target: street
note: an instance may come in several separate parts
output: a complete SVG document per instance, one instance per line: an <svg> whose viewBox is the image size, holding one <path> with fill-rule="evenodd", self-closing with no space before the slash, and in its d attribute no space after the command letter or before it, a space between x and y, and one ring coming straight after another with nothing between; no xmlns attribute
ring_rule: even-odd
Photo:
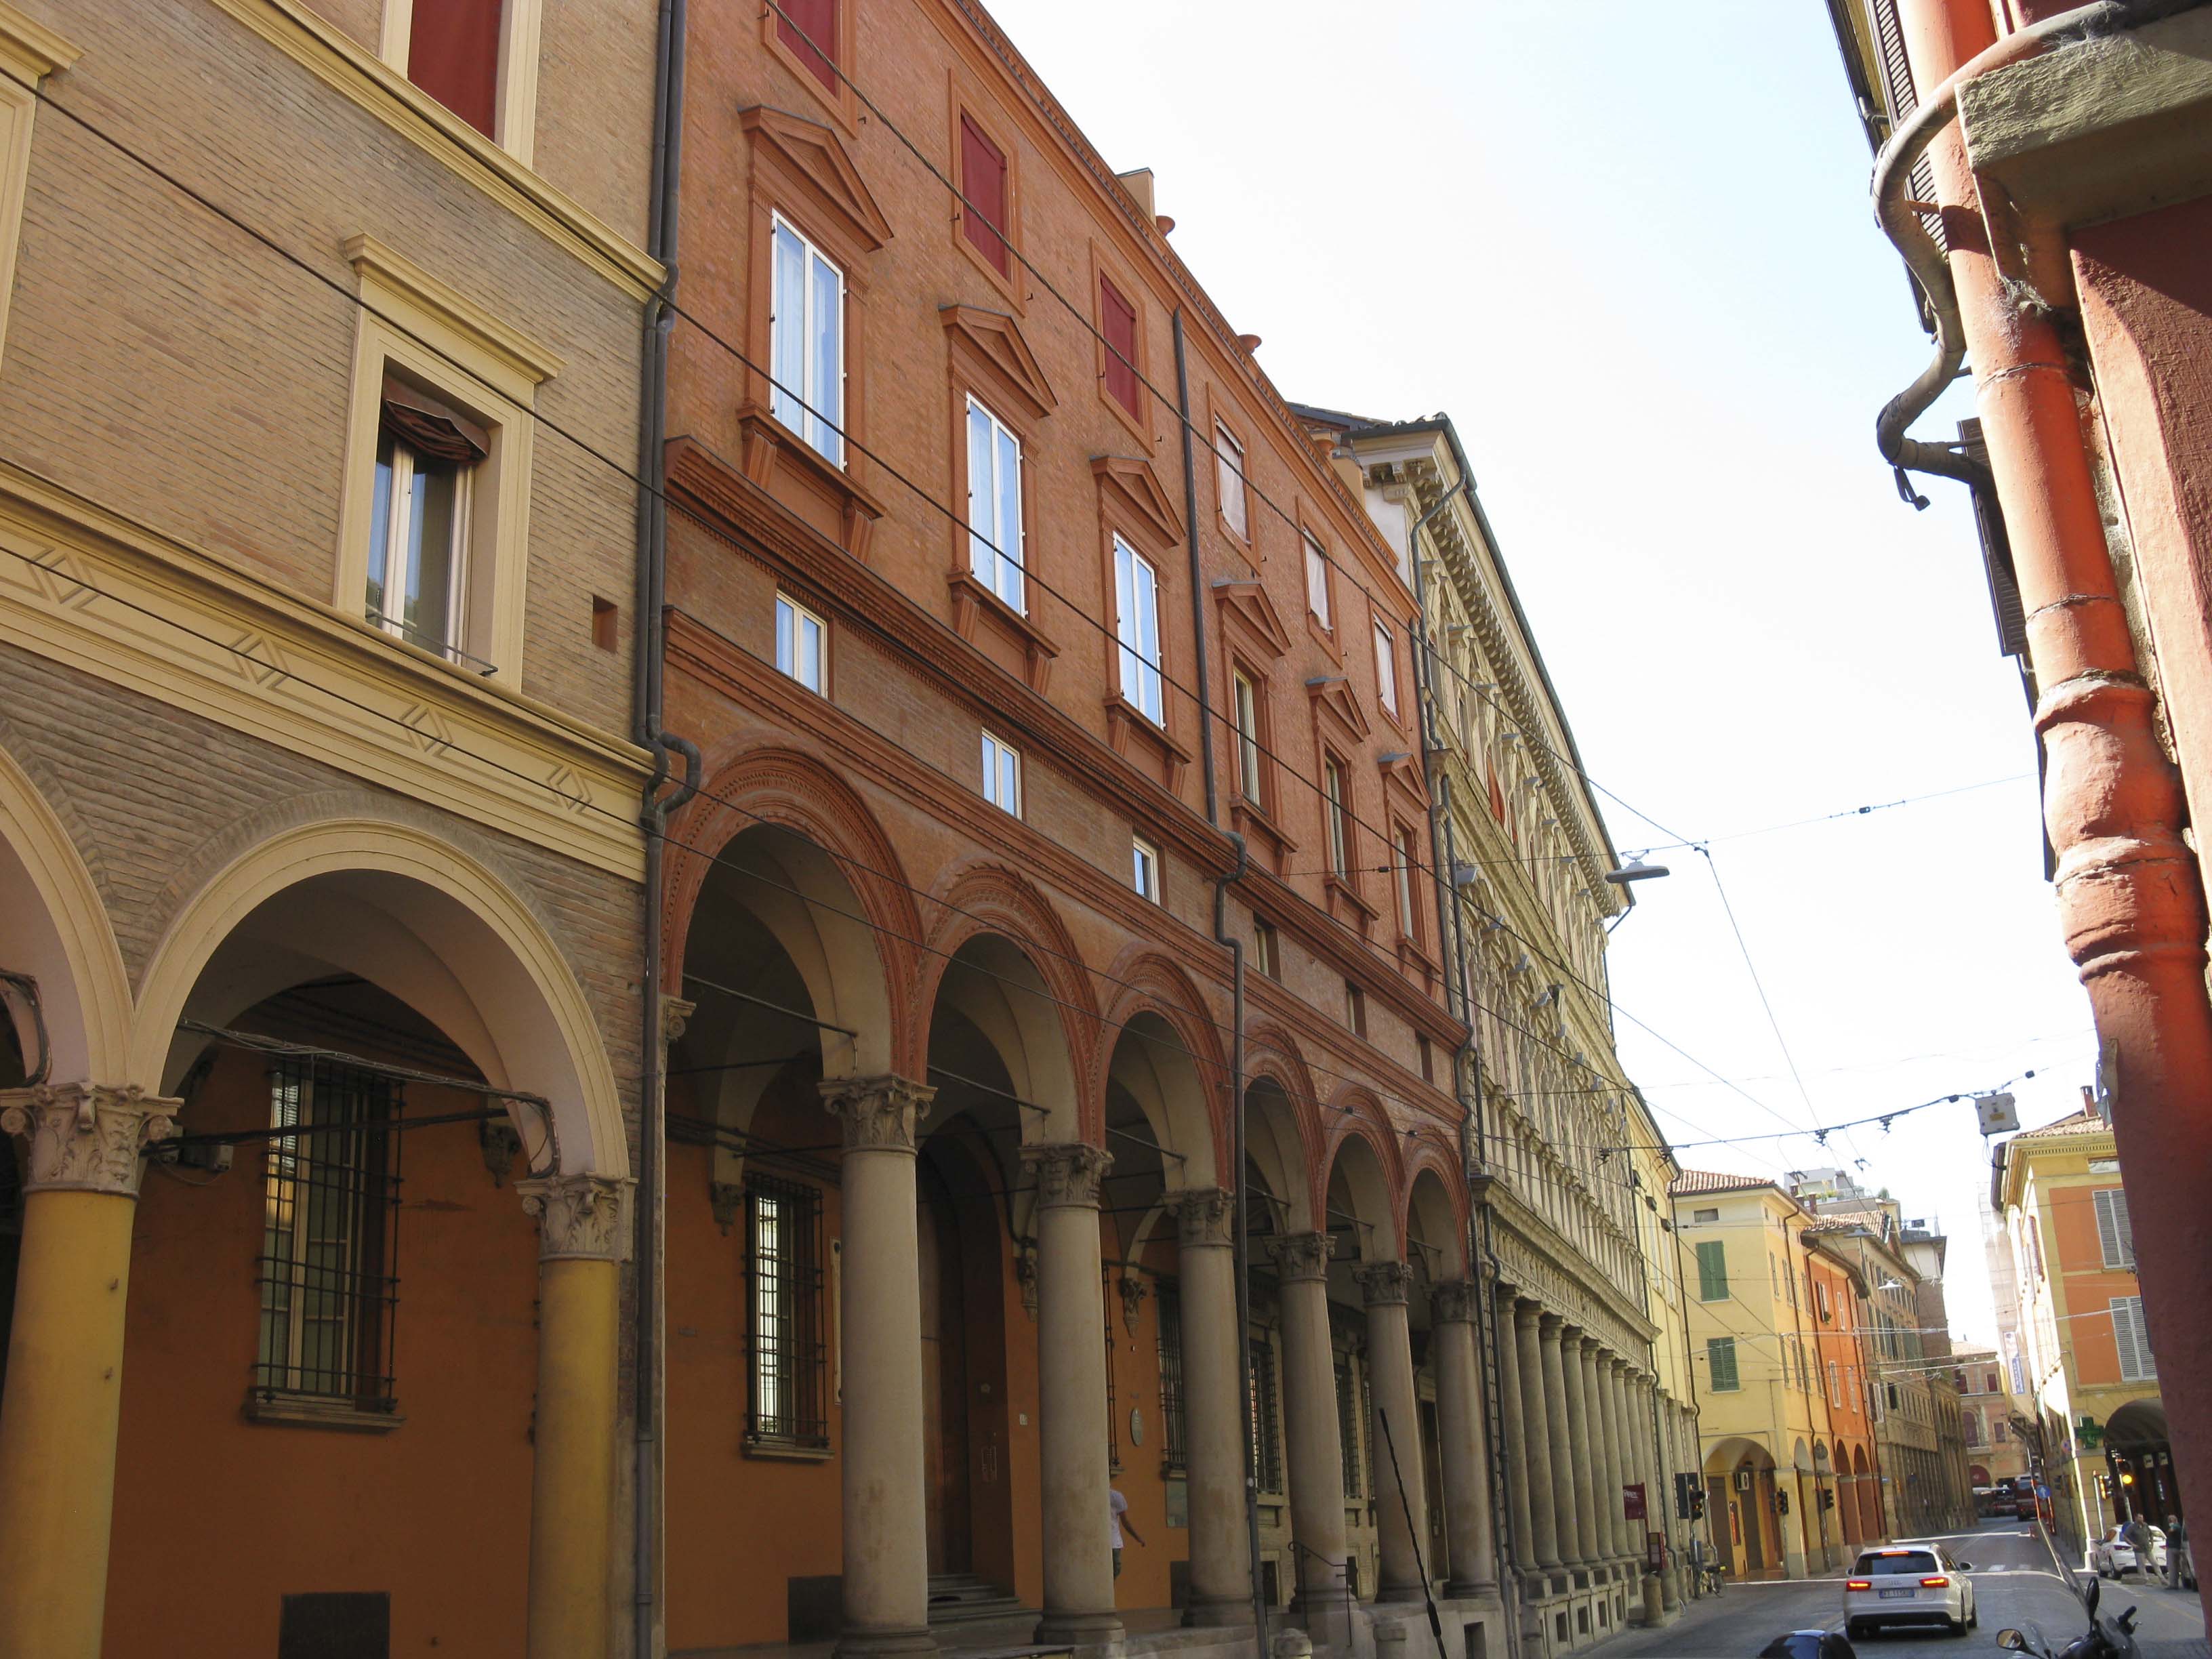
<svg viewBox="0 0 2212 1659"><path fill-rule="evenodd" d="M1980 1626L1963 1640L1936 1632L1878 1636L1856 1643L1859 1652L1885 1659L1925 1659L1992 1650L2000 1628L2039 1626L2054 1653L2087 1628L2080 1606L2055 1571L2050 1551L2033 1527L2023 1522L1991 1521L1973 1532L1945 1535L1941 1540L1972 1565ZM1695 1656L1697 1659L1756 1655L1776 1634L1795 1629L1840 1626L1843 1579L1839 1577L1803 1581L1731 1583L1719 1598L1691 1604L1675 1626L1648 1636L1632 1634L1606 1648L1607 1659L1644 1659L1644 1656ZM2130 1583L2105 1584L2103 1610L2115 1615L2130 1603L2141 1607L2136 1632L2143 1659L2186 1659L2206 1653L2197 1596Z"/></svg>

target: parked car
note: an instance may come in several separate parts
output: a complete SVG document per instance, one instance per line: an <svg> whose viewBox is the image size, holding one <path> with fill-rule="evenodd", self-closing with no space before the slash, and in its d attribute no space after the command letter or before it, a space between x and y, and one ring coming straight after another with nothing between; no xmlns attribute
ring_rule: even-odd
<svg viewBox="0 0 2212 1659"><path fill-rule="evenodd" d="M1939 1544L1921 1541L1868 1550L1861 1553L1844 1583L1844 1629L1850 1638L1858 1640L1881 1629L1904 1626L1939 1624L1956 1636L1979 1624L1975 1593L1968 1575L1972 1564L1955 1559Z"/></svg>
<svg viewBox="0 0 2212 1659"><path fill-rule="evenodd" d="M2118 1579L2131 1572L2153 1571L2164 1574L2167 1555L2164 1529L2148 1526L2149 1560L2141 1560L2138 1551L2124 1538L2121 1526L2114 1526L2107 1534L2097 1540L2090 1548L2090 1565L2100 1577Z"/></svg>

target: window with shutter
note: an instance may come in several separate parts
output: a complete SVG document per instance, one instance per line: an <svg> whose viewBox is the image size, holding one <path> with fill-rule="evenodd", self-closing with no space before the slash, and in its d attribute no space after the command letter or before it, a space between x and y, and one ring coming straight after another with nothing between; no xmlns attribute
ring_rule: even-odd
<svg viewBox="0 0 2212 1659"><path fill-rule="evenodd" d="M1710 1338L1707 1341L1710 1388L1716 1392L1735 1391L1740 1388L1734 1338Z"/></svg>
<svg viewBox="0 0 2212 1659"><path fill-rule="evenodd" d="M409 25L407 64L410 81L488 137L496 138L496 111L504 0L445 0L445 3L416 6Z"/></svg>
<svg viewBox="0 0 2212 1659"><path fill-rule="evenodd" d="M961 192L966 202L962 222L962 234L994 269L1002 275L1010 274L1012 262L1009 241L1008 170L1005 153L964 112L961 118Z"/></svg>
<svg viewBox="0 0 2212 1659"><path fill-rule="evenodd" d="M1710 1241L1698 1243L1696 1248L1699 1281L1699 1300L1705 1302L1727 1300L1729 1295L1725 1260L1725 1244L1723 1241Z"/></svg>
<svg viewBox="0 0 2212 1659"><path fill-rule="evenodd" d="M1109 277L1100 276L1100 329L1105 347L1104 386L1109 395L1134 417L1141 414L1138 368L1137 314L1133 305L1120 291Z"/></svg>
<svg viewBox="0 0 2212 1659"><path fill-rule="evenodd" d="M2136 1267L2125 1192L2120 1188L2098 1189L2093 1194L2103 1266L2109 1270L2134 1272Z"/></svg>
<svg viewBox="0 0 2212 1659"><path fill-rule="evenodd" d="M776 23L777 36L811 74L834 93L839 81L834 62L838 46L838 0L780 0L781 10Z"/></svg>
<svg viewBox="0 0 2212 1659"><path fill-rule="evenodd" d="M2156 1377L2155 1364L2149 1344L2140 1297L2112 1299L2109 1304L2123 1382L2152 1381Z"/></svg>
<svg viewBox="0 0 2212 1659"><path fill-rule="evenodd" d="M1917 109L1917 97L1895 0L1868 0L1880 56L1889 124L1892 132ZM1936 194L1931 163L1924 152L1909 171L1907 189L1911 200L1932 203ZM1923 223L1940 246L1947 246L1939 215L1922 215Z"/></svg>

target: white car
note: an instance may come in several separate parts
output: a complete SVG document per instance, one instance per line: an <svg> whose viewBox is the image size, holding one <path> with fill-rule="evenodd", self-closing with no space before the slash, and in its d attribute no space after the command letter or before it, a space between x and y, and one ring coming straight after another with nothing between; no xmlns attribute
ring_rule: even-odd
<svg viewBox="0 0 2212 1659"><path fill-rule="evenodd" d="M1844 1583L1844 1633L1855 1641L1884 1628L1916 1625L1940 1625L1955 1637L1978 1625L1975 1591L1966 1575L1972 1564L1954 1559L1939 1543L1907 1543L1867 1550L1859 1556Z"/></svg>
<svg viewBox="0 0 2212 1659"><path fill-rule="evenodd" d="M2123 1534L2122 1528L2116 1526L2105 1536L2094 1541L2090 1548L2090 1565L2100 1577L2118 1579L2146 1568L2162 1574L2166 1567L2167 1553L2165 1534L2160 1528L2147 1527L2149 1559L2146 1562Z"/></svg>

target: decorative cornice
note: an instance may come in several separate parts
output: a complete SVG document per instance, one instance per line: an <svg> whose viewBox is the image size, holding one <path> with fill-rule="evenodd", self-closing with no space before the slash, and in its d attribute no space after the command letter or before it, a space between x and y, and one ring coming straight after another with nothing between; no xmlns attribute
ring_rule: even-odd
<svg viewBox="0 0 2212 1659"><path fill-rule="evenodd" d="M1150 463L1142 458L1103 455L1094 458L1090 465L1102 492L1118 498L1146 534L1163 547L1178 544L1183 536L1181 514Z"/></svg>
<svg viewBox="0 0 2212 1659"><path fill-rule="evenodd" d="M1334 1243L1333 1237L1322 1231L1287 1235L1271 1241L1270 1249L1278 1267L1278 1278L1286 1282L1326 1279Z"/></svg>
<svg viewBox="0 0 2212 1659"><path fill-rule="evenodd" d="M37 80L70 68L82 54L82 49L51 29L35 21L6 0L0 0L0 62L27 79Z"/></svg>
<svg viewBox="0 0 2212 1659"><path fill-rule="evenodd" d="M136 1197L147 1146L171 1137L182 1101L147 1094L138 1085L112 1085L80 1082L0 1091L0 1132L26 1138L27 1155L22 1191L77 1191Z"/></svg>
<svg viewBox="0 0 2212 1659"><path fill-rule="evenodd" d="M1188 1188L1170 1196L1169 1200L1177 1216L1179 1244L1182 1249L1232 1247L1236 1217L1235 1194L1220 1188Z"/></svg>
<svg viewBox="0 0 2212 1659"><path fill-rule="evenodd" d="M441 325L459 332L476 351L495 360L508 374L508 381L496 389L527 407L531 388L558 375L565 365L562 359L373 236L364 233L349 237L341 250L365 285L377 282L394 290Z"/></svg>
<svg viewBox="0 0 2212 1659"><path fill-rule="evenodd" d="M661 1028L660 1036L664 1048L672 1048L681 1040L688 1028L689 1020L696 1012L697 1003L670 994L663 994L660 998Z"/></svg>
<svg viewBox="0 0 2212 1659"><path fill-rule="evenodd" d="M584 1172L525 1178L516 1183L525 1211L540 1224L540 1261L580 1260L620 1262L629 1260L633 1231L628 1224L634 1179Z"/></svg>
<svg viewBox="0 0 2212 1659"><path fill-rule="evenodd" d="M1041 419L1053 413L1058 398L1012 316L963 304L941 306L939 315L951 341L963 346L988 371L1001 390L1012 395L1030 416Z"/></svg>
<svg viewBox="0 0 2212 1659"><path fill-rule="evenodd" d="M764 106L755 106L739 112L738 125L757 143L770 149L816 192L821 204L835 212L846 233L871 252L880 249L893 236L894 231L842 143L832 129Z"/></svg>
<svg viewBox="0 0 2212 1659"><path fill-rule="evenodd" d="M1431 1312L1432 1323L1471 1322L1478 1317L1480 1308L1480 1291L1474 1281L1462 1279L1436 1282L1431 1287Z"/></svg>
<svg viewBox="0 0 2212 1659"><path fill-rule="evenodd" d="M1364 1305L1370 1308L1381 1305L1406 1305L1409 1303L1413 1276L1411 1267L1404 1262L1386 1261L1365 1263L1355 1270L1354 1276L1361 1289Z"/></svg>
<svg viewBox="0 0 2212 1659"><path fill-rule="evenodd" d="M934 1096L934 1089L893 1073L872 1078L830 1079L817 1085L825 1107L842 1124L844 1151L890 1151L913 1153L917 1146L916 1128L919 1119Z"/></svg>
<svg viewBox="0 0 2212 1659"><path fill-rule="evenodd" d="M1032 1173L1041 1208L1097 1206L1101 1180L1113 1163L1113 1156L1101 1148L1080 1142L1024 1146L1020 1150L1021 1161Z"/></svg>

